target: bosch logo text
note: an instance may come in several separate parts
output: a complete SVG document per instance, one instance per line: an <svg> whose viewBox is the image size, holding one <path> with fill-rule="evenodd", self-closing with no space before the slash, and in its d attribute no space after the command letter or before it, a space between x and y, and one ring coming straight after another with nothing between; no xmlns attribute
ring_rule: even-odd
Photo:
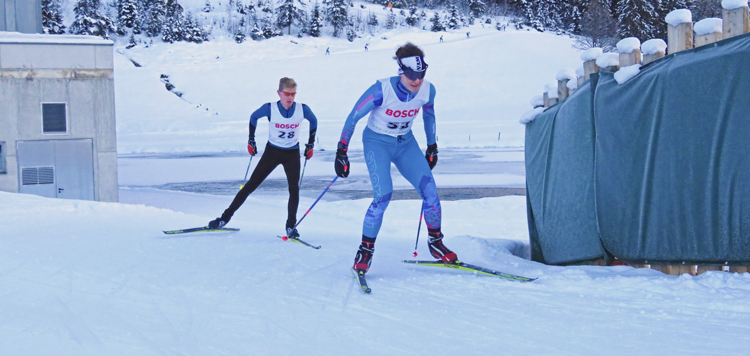
<svg viewBox="0 0 750 356"><path fill-rule="evenodd" d="M407 110L397 110L387 109L385 113L389 116L396 117L412 117L418 114L420 109L418 107L417 109Z"/></svg>
<svg viewBox="0 0 750 356"><path fill-rule="evenodd" d="M282 124L276 123L275 126L275 128L280 129L295 129L300 125L298 124Z"/></svg>

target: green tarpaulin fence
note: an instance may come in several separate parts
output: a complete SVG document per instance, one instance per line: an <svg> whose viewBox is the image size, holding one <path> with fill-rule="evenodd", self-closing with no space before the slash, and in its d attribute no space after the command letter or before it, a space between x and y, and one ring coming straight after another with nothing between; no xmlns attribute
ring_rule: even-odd
<svg viewBox="0 0 750 356"><path fill-rule="evenodd" d="M641 68L640 74L620 85L611 73L602 73L585 84L564 101L546 110L526 126L526 162L528 217L533 259L550 264L569 264L613 256L634 263L750 263L750 130L750 35L746 34L696 49L673 54Z"/></svg>

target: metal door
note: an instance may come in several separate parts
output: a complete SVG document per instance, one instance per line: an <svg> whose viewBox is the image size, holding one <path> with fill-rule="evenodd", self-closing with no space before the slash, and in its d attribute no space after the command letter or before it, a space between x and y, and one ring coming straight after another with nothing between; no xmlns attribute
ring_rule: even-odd
<svg viewBox="0 0 750 356"><path fill-rule="evenodd" d="M80 140L19 141L17 144L19 172L19 192L24 193L69 199L94 200L94 190L93 147L91 139L82 139Z"/></svg>

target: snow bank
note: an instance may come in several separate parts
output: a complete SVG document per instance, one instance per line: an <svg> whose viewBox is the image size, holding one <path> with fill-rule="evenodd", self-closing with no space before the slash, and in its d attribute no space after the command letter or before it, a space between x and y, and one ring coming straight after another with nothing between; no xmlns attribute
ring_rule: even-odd
<svg viewBox="0 0 750 356"><path fill-rule="evenodd" d="M619 54L617 53L604 53L596 59L596 63L600 68L604 68L616 66L619 66Z"/></svg>
<svg viewBox="0 0 750 356"><path fill-rule="evenodd" d="M748 0L722 0L721 2L722 8L727 10L731 10L743 7L748 7Z"/></svg>
<svg viewBox="0 0 750 356"><path fill-rule="evenodd" d="M638 74L640 70L641 64L636 64L620 68L617 72L614 73L614 77L618 84L623 84Z"/></svg>
<svg viewBox="0 0 750 356"><path fill-rule="evenodd" d="M666 53L667 45L665 41L661 39L650 39L643 43L641 48L642 54L646 55L650 55L658 53Z"/></svg>
<svg viewBox="0 0 750 356"><path fill-rule="evenodd" d="M706 18L701 20L694 24L694 30L697 35L706 35L714 33L721 33L723 30L723 20L719 18Z"/></svg>
<svg viewBox="0 0 750 356"><path fill-rule="evenodd" d="M630 37L620 40L617 44L617 48L620 53L631 53L636 50L640 50L641 43L639 39L635 37Z"/></svg>
<svg viewBox="0 0 750 356"><path fill-rule="evenodd" d="M596 59L601 55L602 55L603 51L601 48L597 48L595 47L587 50L582 54L581 55L581 60L585 62Z"/></svg>
<svg viewBox="0 0 750 356"><path fill-rule="evenodd" d="M672 11L666 15L665 20L667 23L673 26L678 26L679 24L692 22L692 12L688 9L678 9Z"/></svg>
<svg viewBox="0 0 750 356"><path fill-rule="evenodd" d="M543 107L538 107L524 113L521 117L519 121L520 123L525 125L532 121L539 115L544 112L545 108Z"/></svg>

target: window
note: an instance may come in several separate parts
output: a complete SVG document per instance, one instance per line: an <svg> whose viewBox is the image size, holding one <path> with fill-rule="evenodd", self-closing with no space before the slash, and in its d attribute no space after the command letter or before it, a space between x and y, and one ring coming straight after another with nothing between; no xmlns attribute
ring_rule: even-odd
<svg viewBox="0 0 750 356"><path fill-rule="evenodd" d="M43 133L53 134L60 133L67 133L66 107L66 103L42 103Z"/></svg>
<svg viewBox="0 0 750 356"><path fill-rule="evenodd" d="M0 174L5 173L7 173L6 167L5 150L6 147L5 142L0 142Z"/></svg>

